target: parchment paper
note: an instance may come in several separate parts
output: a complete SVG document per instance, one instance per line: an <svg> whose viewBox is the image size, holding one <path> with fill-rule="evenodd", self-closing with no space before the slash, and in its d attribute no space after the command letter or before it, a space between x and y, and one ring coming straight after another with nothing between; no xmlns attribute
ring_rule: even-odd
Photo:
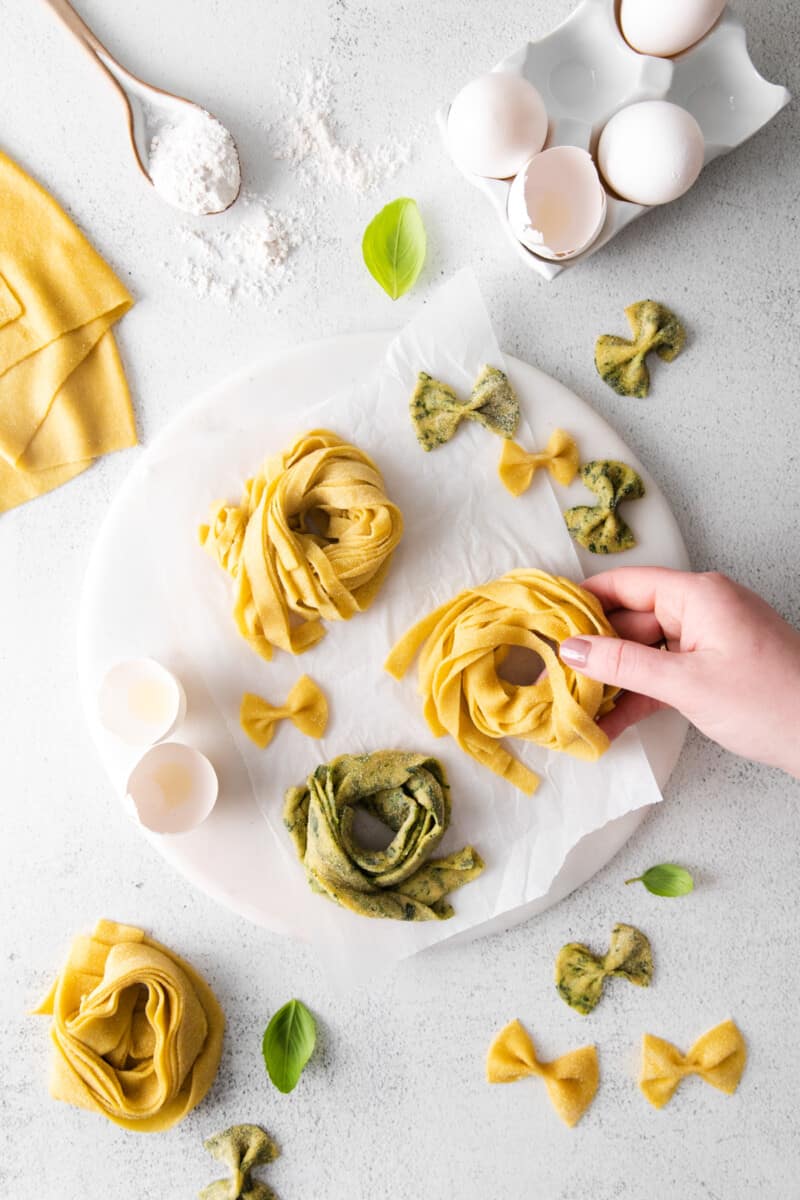
<svg viewBox="0 0 800 1200"><path fill-rule="evenodd" d="M382 370L297 416L286 406L265 405L263 413L235 402L150 465L147 496L153 515L154 597L241 755L259 807L272 832L274 852L263 866L295 929L312 940L339 978L355 980L459 932L479 931L482 923L546 894L570 849L585 835L629 811L660 801L661 796L636 733L628 732L598 763L587 764L516 741L511 750L543 777L537 793L529 798L469 758L449 738L435 739L424 722L415 669L399 684L384 672L383 663L394 642L413 622L464 588L490 580L515 567L531 566L581 579L580 567L546 472L539 472L531 489L520 499L507 494L496 475L502 441L475 423L463 422L452 442L426 455L417 443L407 406L418 370L425 370L466 394L484 363L505 367L473 274L463 271L448 282L391 344ZM332 625L321 642L297 659L277 650L271 663L261 660L238 635L232 622L232 582L197 543L196 529L219 499L239 501L243 479L257 470L263 458L288 446L298 434L316 427L328 428L372 455L384 475L388 494L404 512L405 532L384 587L369 612ZM453 821L438 854L472 843L488 864L482 877L451 895L456 915L446 922L406 923L363 919L311 893L282 822L283 792L337 754L367 752L382 747L430 752L444 762L452 787ZM329 697L331 720L323 740L313 742L284 721L266 751L259 751L238 728L240 695L248 689L279 703L302 673L312 675ZM533 449L531 430L523 418L517 440ZM537 397L520 396L524 413Z"/></svg>

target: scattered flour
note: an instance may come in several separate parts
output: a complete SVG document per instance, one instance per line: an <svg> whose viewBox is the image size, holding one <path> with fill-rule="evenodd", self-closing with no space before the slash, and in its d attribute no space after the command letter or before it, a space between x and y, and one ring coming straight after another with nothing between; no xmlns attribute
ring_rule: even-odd
<svg viewBox="0 0 800 1200"><path fill-rule="evenodd" d="M245 193L236 205L236 220L231 213L230 224L211 223L202 227L182 226L178 232L185 250L183 258L174 275L178 282L199 296L226 304L249 303L263 305L273 302L291 277L290 256L301 241L307 240L295 220L271 207L268 198Z"/></svg>
<svg viewBox="0 0 800 1200"><path fill-rule="evenodd" d="M233 136L217 119L203 109L188 109L187 114L176 122L161 126L151 141L148 168L154 186L163 199L184 212L200 215L222 212L235 200L240 188L241 179L239 158Z"/></svg>
<svg viewBox="0 0 800 1200"><path fill-rule="evenodd" d="M183 255L179 264L164 263L175 281L198 296L227 305L249 304L273 305L283 287L292 279L292 252L329 234L329 190L333 188L356 195L368 195L394 176L410 160L410 146L394 140L369 149L358 143L347 144L339 135L334 114L332 77L329 68L313 68L304 75L299 91L283 90L287 119L269 128L274 157L289 163L296 198L290 213L274 208L268 196L244 192L228 214L179 229Z"/></svg>
<svg viewBox="0 0 800 1200"><path fill-rule="evenodd" d="M323 66L307 70L299 90L284 89L284 100L294 111L284 122L271 126L275 158L286 160L294 167L303 167L318 181L345 188L360 195L371 192L393 177L410 160L410 145L393 139L369 150L359 143L348 144L340 139L334 115L333 86L330 68Z"/></svg>

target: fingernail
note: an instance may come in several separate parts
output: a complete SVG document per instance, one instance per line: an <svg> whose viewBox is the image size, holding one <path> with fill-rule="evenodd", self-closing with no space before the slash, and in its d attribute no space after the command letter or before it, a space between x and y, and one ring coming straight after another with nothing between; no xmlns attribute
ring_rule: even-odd
<svg viewBox="0 0 800 1200"><path fill-rule="evenodd" d="M559 655L562 661L572 667L580 668L586 665L591 647L591 643L582 638L570 638L561 643L559 650Z"/></svg>

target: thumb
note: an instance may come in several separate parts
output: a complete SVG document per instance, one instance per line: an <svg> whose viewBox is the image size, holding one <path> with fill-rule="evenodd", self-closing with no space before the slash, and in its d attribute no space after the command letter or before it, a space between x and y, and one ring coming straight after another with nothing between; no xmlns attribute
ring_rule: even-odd
<svg viewBox="0 0 800 1200"><path fill-rule="evenodd" d="M686 692L686 656L614 637L595 636L567 639L559 646L559 656L566 665L592 679L652 698L672 707L680 708Z"/></svg>

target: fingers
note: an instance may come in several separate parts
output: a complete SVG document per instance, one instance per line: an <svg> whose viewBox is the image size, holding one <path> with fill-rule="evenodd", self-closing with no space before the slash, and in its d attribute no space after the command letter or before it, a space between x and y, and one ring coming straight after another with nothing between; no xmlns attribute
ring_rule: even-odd
<svg viewBox="0 0 800 1200"><path fill-rule="evenodd" d="M688 589L693 586L698 577L691 573L656 567L623 567L599 574L584 581L582 586L597 596L607 613L618 609L654 613L665 634L674 637L680 637L682 618Z"/></svg>
<svg viewBox="0 0 800 1200"><path fill-rule="evenodd" d="M599 721L598 725L612 741L621 735L626 729L665 707L660 701L644 696L626 692L618 701L614 710Z"/></svg>
<svg viewBox="0 0 800 1200"><path fill-rule="evenodd" d="M687 690L687 673L690 668L689 655L670 653L631 641L608 637L597 636L565 639L558 651L563 662L590 678L619 687L625 690L646 696L680 709Z"/></svg>
<svg viewBox="0 0 800 1200"><path fill-rule="evenodd" d="M581 586L595 594L607 610L627 608L638 611L654 611L656 595L681 597L684 593L690 573L657 567L622 567L600 573L585 580Z"/></svg>
<svg viewBox="0 0 800 1200"><path fill-rule="evenodd" d="M654 614L621 609L607 613L608 619L619 637L645 644L653 644L662 640L664 634L660 624Z"/></svg>

